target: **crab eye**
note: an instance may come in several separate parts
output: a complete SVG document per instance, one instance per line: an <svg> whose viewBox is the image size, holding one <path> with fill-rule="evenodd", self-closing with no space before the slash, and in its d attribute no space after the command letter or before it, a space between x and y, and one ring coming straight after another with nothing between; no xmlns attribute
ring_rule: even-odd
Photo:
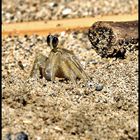
<svg viewBox="0 0 140 140"><path fill-rule="evenodd" d="M54 36L52 42L53 47L57 47L58 43L58 38Z"/></svg>
<svg viewBox="0 0 140 140"><path fill-rule="evenodd" d="M50 45L50 41L52 36L50 35L47 36L47 41L48 45Z"/></svg>

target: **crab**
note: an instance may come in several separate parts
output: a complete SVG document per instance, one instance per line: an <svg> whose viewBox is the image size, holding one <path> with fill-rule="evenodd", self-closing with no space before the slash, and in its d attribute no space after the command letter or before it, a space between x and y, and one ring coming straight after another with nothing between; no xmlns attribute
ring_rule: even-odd
<svg viewBox="0 0 140 140"><path fill-rule="evenodd" d="M38 54L35 58L35 59L30 75L32 77L38 74L40 78L43 78L43 76L46 80L54 82L55 81L55 77L68 79L72 81L75 85L77 79L84 79L82 80L87 81L89 80L89 76L86 74L81 65L78 59L74 54L73 51L68 50L57 46L59 41L57 36L49 35L47 37L47 43L49 47L50 45L51 50L49 55L48 57L44 55L40 54Z"/></svg>

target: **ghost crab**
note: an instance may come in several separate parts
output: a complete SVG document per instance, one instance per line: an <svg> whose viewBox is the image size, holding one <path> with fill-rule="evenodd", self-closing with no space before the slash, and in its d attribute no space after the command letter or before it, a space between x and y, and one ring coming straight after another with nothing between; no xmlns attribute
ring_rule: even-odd
<svg viewBox="0 0 140 140"><path fill-rule="evenodd" d="M50 47L51 49L50 53L48 57L41 54L38 54L35 59L31 72L30 76L32 77L38 73L41 79L42 78L44 77L46 80L50 80L53 82L55 79L55 77L61 78L65 78L70 80L75 84L76 84L76 80L77 78L82 79L85 81L89 80L89 78L87 74L84 71L79 61L72 51L62 48L57 47L58 45L59 40L58 39L56 36L48 35L47 38L47 43Z"/></svg>

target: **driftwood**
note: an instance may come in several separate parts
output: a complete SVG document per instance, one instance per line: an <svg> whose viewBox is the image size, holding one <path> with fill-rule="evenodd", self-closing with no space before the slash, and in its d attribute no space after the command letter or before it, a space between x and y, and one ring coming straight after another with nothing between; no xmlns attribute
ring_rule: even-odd
<svg viewBox="0 0 140 140"><path fill-rule="evenodd" d="M127 50L131 51L137 49L138 49L138 21L117 22L108 21L98 21L89 28L89 31L88 36L90 41L92 45L92 48L96 50L96 52L102 56L103 57L119 57L124 58L125 54Z"/></svg>

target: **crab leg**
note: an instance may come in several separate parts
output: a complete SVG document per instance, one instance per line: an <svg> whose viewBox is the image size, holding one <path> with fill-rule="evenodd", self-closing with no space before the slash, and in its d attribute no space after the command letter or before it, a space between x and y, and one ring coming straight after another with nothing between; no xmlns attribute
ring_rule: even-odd
<svg viewBox="0 0 140 140"><path fill-rule="evenodd" d="M37 72L39 67L38 63L38 59L36 58L34 62L33 66L30 73L30 77L33 77Z"/></svg>
<svg viewBox="0 0 140 140"><path fill-rule="evenodd" d="M51 65L51 74L50 72L51 76L51 79L52 83L55 79L55 78L58 68L58 66L60 58L60 54L58 53L54 54L55 56L54 58L53 56L53 60L51 56L50 55L50 59L52 59L51 62L52 62Z"/></svg>
<svg viewBox="0 0 140 140"><path fill-rule="evenodd" d="M63 69L62 70L66 78L70 79L76 86L76 76L72 70L70 68L68 64L67 66L67 61L61 61L61 67L63 67Z"/></svg>
<svg viewBox="0 0 140 140"><path fill-rule="evenodd" d="M84 81L89 80L89 78L85 72L84 71L82 67L77 58L71 58L71 61L69 60L68 59L68 63L73 72L75 72L75 75L78 75L78 78L80 78L84 80Z"/></svg>
<svg viewBox="0 0 140 140"><path fill-rule="evenodd" d="M48 57L45 56L41 54L38 54L35 59L32 69L30 73L30 77L32 77L36 74L40 76L40 78L43 78L45 75L45 64L47 60L48 62Z"/></svg>

